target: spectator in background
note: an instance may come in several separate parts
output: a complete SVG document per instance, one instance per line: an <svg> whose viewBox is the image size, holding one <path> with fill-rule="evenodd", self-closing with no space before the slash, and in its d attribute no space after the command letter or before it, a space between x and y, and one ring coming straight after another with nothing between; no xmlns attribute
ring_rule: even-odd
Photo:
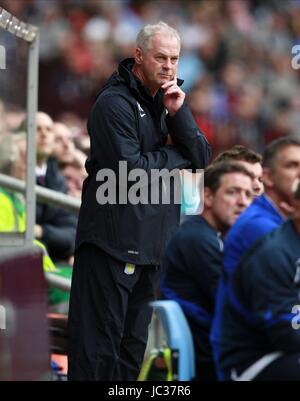
<svg viewBox="0 0 300 401"><path fill-rule="evenodd" d="M26 165L25 161L26 149L26 137L25 133L18 133L17 135L11 134L7 134L0 139L0 173L22 180L25 180L26 176ZM23 194L0 187L0 232L9 233L24 233L26 229L26 209L25 198ZM45 245L36 239L32 242L39 247L43 254L43 267L45 272L57 273L57 270L53 262L49 256Z"/></svg>
<svg viewBox="0 0 300 401"><path fill-rule="evenodd" d="M229 161L234 161L239 163L243 165L246 169L252 173L254 177L253 182L253 193L256 198L263 193L264 189L262 178L262 156L250 149L242 145L236 145L230 149L225 151L220 154L214 159L213 164L220 162Z"/></svg>
<svg viewBox="0 0 300 401"><path fill-rule="evenodd" d="M243 381L281 381L300 380L300 333L299 329L300 257L300 182L299 178L294 181L295 198L292 202L294 209L293 218L285 222L277 229L256 243L243 257L235 270L228 280L228 285L232 294L223 305L224 309L220 323L221 344L215 356L219 369L219 378L224 380Z"/></svg>
<svg viewBox="0 0 300 401"><path fill-rule="evenodd" d="M202 215L193 216L183 223L168 245L163 260L164 275L161 284L161 293L164 298L175 300L181 305L189 323L194 340L196 360L196 372L197 380L203 381L210 380L216 380L216 375L209 338L210 327L214 312L215 298L218 280L221 274L223 246L222 240L229 228L252 200L252 184L253 176L246 168L236 163L224 163L220 162L206 169L204 175L204 209Z"/></svg>
<svg viewBox="0 0 300 401"><path fill-rule="evenodd" d="M88 155L90 147L90 139L86 132L86 121L77 116L76 114L67 112L62 112L59 117L59 121L66 125L71 132L72 132L72 136L75 147L83 152Z"/></svg>
<svg viewBox="0 0 300 401"><path fill-rule="evenodd" d="M54 135L55 135L53 152L52 155L58 160L59 164L72 162L74 158L75 149L75 145L73 139L71 130L64 124L60 122L54 122L53 127Z"/></svg>
<svg viewBox="0 0 300 401"><path fill-rule="evenodd" d="M299 99L299 69L291 67L291 49L298 39L300 6L298 1L273 0L269 1L198 1L184 0L184 8L181 1L164 0L152 3L148 1L68 1L49 0L18 3L14 0L2 0L2 6L21 19L39 26L40 30L41 52L39 75L39 107L61 121L61 114L67 112L73 113L85 120L96 93L96 88L100 88L116 67L116 60L128 57L134 47L134 38L141 26L154 20L165 19L175 25L182 34L182 53L179 67L180 75L184 80L184 90L191 95L199 128L212 140L214 155L239 143L261 152L265 143L285 134L296 134L299 123L299 108L292 99ZM12 82L3 82L0 77L1 92L5 99L13 100ZM7 60L16 49L11 43L7 47ZM286 106L281 106L283 99ZM16 90L21 90L17 84Z"/></svg>
<svg viewBox="0 0 300 401"><path fill-rule="evenodd" d="M210 82L202 82L192 89L189 94L189 104L194 117L199 129L206 133L207 137L213 148L215 140L215 131L216 127L211 113L211 97L210 93L211 89L211 79Z"/></svg>
<svg viewBox="0 0 300 401"><path fill-rule="evenodd" d="M82 186L83 182L87 175L81 160L74 155L73 160L68 163L64 163L62 166L62 172L66 180L67 187L67 191L69 195L79 198L81 198Z"/></svg>
<svg viewBox="0 0 300 401"><path fill-rule="evenodd" d="M53 126L55 134L55 141L53 154L56 158L59 164L60 171L66 180L67 189L67 193L72 196L79 198L81 197L82 185L83 182L86 177L86 172L84 166L86 158L85 154L76 148L73 139L71 130L64 124L56 121Z"/></svg>
<svg viewBox="0 0 300 401"><path fill-rule="evenodd" d="M273 112L270 118L270 122L267 129L265 131L265 139L266 145L273 141L281 137L291 135L293 131L293 114L288 100L282 98L275 103Z"/></svg>
<svg viewBox="0 0 300 401"><path fill-rule="evenodd" d="M72 213L57 207L45 204L37 203L36 214L35 237L40 240L46 245L50 255L54 261L66 261L72 256L74 251L75 235L77 221L77 217ZM36 117L37 133L37 163L36 170L37 184L59 192L66 193L67 189L64 177L60 174L57 161L53 156L55 136L53 129L53 122L50 116L42 112L38 112Z"/></svg>
<svg viewBox="0 0 300 401"><path fill-rule="evenodd" d="M8 134L3 136L0 141L0 173L23 180L26 178L25 172L25 158L24 158L26 146L26 137L24 133L21 133L17 135ZM26 227L25 210L25 200L24 195L4 188L0 188L0 232L24 232Z"/></svg>

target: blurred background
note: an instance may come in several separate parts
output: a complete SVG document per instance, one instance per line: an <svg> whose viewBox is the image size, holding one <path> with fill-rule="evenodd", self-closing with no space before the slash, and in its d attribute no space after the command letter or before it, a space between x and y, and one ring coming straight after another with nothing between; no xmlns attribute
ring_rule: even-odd
<svg viewBox="0 0 300 401"><path fill-rule="evenodd" d="M38 108L50 115L53 119L66 124L71 131L75 145L86 153L89 146L86 129L86 118L97 93L102 85L116 67L120 60L133 55L136 34L144 24L164 20L178 30L182 39L182 49L178 76L185 81L183 87L187 94L189 103L198 124L212 145L214 156L238 142L261 152L266 143L280 136L299 133L300 87L299 70L292 68L292 48L300 39L300 0L225 0L173 1L111 0L1 0L0 5L20 19L38 26L40 31L39 95ZM24 118L22 82L17 82L16 86L20 103L15 103L16 93L10 89L5 96L5 105L0 104L0 133L16 129ZM13 44L5 43L8 59L15 50ZM0 82L0 93L5 89L5 83ZM14 101L9 102L9 93ZM22 69L18 75L21 81Z"/></svg>

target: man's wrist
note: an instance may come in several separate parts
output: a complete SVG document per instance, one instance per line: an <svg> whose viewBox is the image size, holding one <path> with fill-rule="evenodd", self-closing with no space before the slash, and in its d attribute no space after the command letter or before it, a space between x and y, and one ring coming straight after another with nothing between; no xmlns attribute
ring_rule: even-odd
<svg viewBox="0 0 300 401"><path fill-rule="evenodd" d="M37 224L36 223L34 230L35 234L35 238L39 239L42 238L43 232L42 226L41 226Z"/></svg>

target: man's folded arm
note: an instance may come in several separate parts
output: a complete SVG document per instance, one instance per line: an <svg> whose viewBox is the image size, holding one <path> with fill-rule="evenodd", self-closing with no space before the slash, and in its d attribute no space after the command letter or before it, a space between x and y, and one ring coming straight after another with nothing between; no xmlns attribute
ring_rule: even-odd
<svg viewBox="0 0 300 401"><path fill-rule="evenodd" d="M100 146L103 147L103 143L106 143L108 153L113 156L106 163L106 168L111 168L116 172L118 168L117 161L127 161L127 165L128 171L139 168L145 170L149 175L152 169L165 169L169 170L187 168L191 167L191 161L184 156L182 151L177 146L167 145L161 147L157 150L146 152L141 151L137 121L134 111L129 103L124 99L120 97L116 100L116 98L107 96L101 99L97 104L90 117L90 124L94 125L91 134L91 139L94 143L94 148L99 150L99 152L95 151L93 157L97 159L97 153L101 155ZM152 124L151 120L148 124ZM104 109L104 102L106 106Z"/></svg>
<svg viewBox="0 0 300 401"><path fill-rule="evenodd" d="M207 140L198 127L186 103L181 107L174 116L167 115L166 122L169 132L176 147L185 158L191 162L191 169L204 169L209 162L211 155L211 148Z"/></svg>

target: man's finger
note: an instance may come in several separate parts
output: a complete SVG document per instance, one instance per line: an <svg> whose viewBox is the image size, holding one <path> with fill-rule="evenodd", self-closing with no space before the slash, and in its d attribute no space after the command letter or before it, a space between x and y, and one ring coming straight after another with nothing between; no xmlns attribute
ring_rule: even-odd
<svg viewBox="0 0 300 401"><path fill-rule="evenodd" d="M183 93L181 94L185 93L177 86L173 86L169 88L165 91L164 95L165 94L166 95L173 93L180 93L178 94Z"/></svg>
<svg viewBox="0 0 300 401"><path fill-rule="evenodd" d="M172 90L172 91L176 90L174 91L180 91L180 88L176 85L171 85L171 86L164 88L163 87L164 93L165 94L166 94L170 91Z"/></svg>
<svg viewBox="0 0 300 401"><path fill-rule="evenodd" d="M177 81L173 80L169 81L168 81L164 83L161 87L163 89L169 88L170 86L178 84L177 83Z"/></svg>
<svg viewBox="0 0 300 401"><path fill-rule="evenodd" d="M179 88L169 88L165 93L165 95L178 94L182 93L181 92Z"/></svg>

